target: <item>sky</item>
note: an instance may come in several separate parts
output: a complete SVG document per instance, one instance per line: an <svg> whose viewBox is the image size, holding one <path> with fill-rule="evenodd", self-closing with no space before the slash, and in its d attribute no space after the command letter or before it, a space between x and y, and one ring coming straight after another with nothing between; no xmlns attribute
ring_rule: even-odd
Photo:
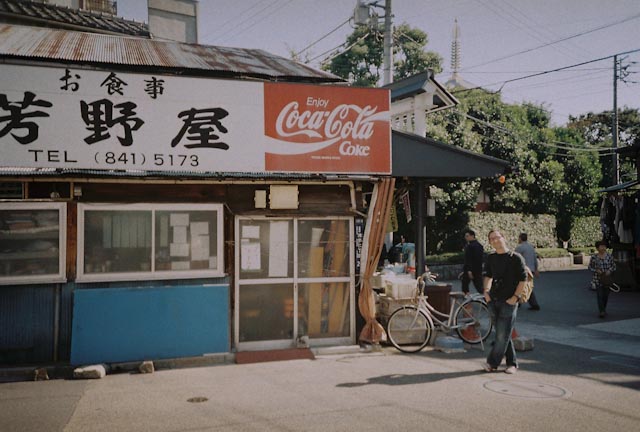
<svg viewBox="0 0 640 432"><path fill-rule="evenodd" d="M531 102L542 106L551 113L553 124L564 125L570 116L613 109L613 58L604 58L634 50L639 51L619 56L622 64L630 74L623 80L618 80L618 107L640 108L640 0L392 0L393 25L405 23L427 32L429 41L425 49L439 53L443 59L444 72L436 76L437 82L444 83L451 77L451 45L454 22L457 18L460 27L461 61L460 75L464 80L492 91L500 90L504 101L508 103ZM332 55L353 30L352 22L344 24L352 15L357 0L199 0L199 44L262 49L285 58L314 44L301 54L301 58L315 59L308 64L319 69L321 60ZM147 0L118 0L118 16L147 22ZM585 63L555 72L545 72ZM376 8L382 16L384 10ZM535 74L539 76L520 79Z"/></svg>

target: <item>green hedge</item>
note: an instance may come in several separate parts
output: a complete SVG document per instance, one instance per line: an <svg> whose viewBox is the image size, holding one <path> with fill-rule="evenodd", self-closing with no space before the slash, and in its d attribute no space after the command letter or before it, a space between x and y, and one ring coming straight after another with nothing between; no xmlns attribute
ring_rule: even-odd
<svg viewBox="0 0 640 432"><path fill-rule="evenodd" d="M448 253L429 255L426 258L426 262L428 266L434 265L457 264L464 264L464 252L460 252L458 253ZM567 250L560 248L537 248L536 251L539 257L544 258L556 258L569 256L571 255Z"/></svg>
<svg viewBox="0 0 640 432"><path fill-rule="evenodd" d="M541 258L557 258L571 256L571 253L566 250L562 248L536 248L537 255Z"/></svg>
<svg viewBox="0 0 640 432"><path fill-rule="evenodd" d="M454 264L464 264L464 252L451 252L449 253L445 253L433 255L426 255L426 264L429 265Z"/></svg>
<svg viewBox="0 0 640 432"><path fill-rule="evenodd" d="M571 231L571 236L569 243L571 248L575 248L594 247L596 241L601 240L602 236L599 216L589 216L587 217L579 217L575 219Z"/></svg>
<svg viewBox="0 0 640 432"><path fill-rule="evenodd" d="M568 248L568 251L574 255L580 254L589 255L590 255L596 252L596 248L594 247L587 247L575 248L572 247Z"/></svg>
<svg viewBox="0 0 640 432"><path fill-rule="evenodd" d="M556 220L554 215L527 215L518 213L473 212L469 214L469 227L476 232L477 238L485 247L485 250L490 250L487 238L489 231L493 229L499 229L507 241L508 246L513 248L517 245L519 233L527 232L529 242L537 248L552 248L558 246L556 235Z"/></svg>

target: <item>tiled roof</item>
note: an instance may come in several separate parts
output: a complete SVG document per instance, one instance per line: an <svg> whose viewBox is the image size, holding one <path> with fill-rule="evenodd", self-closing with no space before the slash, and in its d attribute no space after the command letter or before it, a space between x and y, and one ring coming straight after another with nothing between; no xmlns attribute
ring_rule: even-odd
<svg viewBox="0 0 640 432"><path fill-rule="evenodd" d="M88 30L144 37L150 37L148 26L144 23L127 20L113 15L73 9L59 6L33 2L25 0L0 0L0 22L12 19L17 20L26 20L31 19L35 21L44 20L51 24L55 23L62 26L84 27Z"/></svg>
<svg viewBox="0 0 640 432"><path fill-rule="evenodd" d="M0 58L9 57L41 61L79 63L101 66L121 65L138 69L151 68L155 71L162 71L186 73L193 75L216 76L231 78L250 78L327 83L344 81L339 77L327 72L314 69L304 64L257 49L236 48L190 44L139 38L4 24L0 24Z"/></svg>

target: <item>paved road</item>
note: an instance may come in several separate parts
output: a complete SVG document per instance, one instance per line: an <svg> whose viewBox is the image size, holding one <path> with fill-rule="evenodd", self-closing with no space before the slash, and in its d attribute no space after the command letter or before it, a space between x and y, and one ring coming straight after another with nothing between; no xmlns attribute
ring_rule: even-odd
<svg viewBox="0 0 640 432"><path fill-rule="evenodd" d="M340 430L347 431L416 430L493 432L497 430L528 431L628 431L640 429L640 336L637 331L640 318L640 293L612 294L609 320L598 319L594 293L586 289L587 271L544 273L536 288L543 309L538 312L522 310L519 315L518 331L536 338L535 350L519 354L521 370L514 376L478 372L485 355L477 349L451 355L429 349L415 355L400 354L388 346L378 353L358 353L320 356L316 359L243 365L232 365L160 371L150 375L120 374L94 381L57 380L0 384L0 431L315 431ZM202 402L188 402L193 397L207 398Z"/></svg>

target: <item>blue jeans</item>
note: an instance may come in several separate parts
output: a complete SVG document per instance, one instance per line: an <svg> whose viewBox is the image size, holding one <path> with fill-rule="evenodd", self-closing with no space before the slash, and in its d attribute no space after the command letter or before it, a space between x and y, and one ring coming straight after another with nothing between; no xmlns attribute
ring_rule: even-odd
<svg viewBox="0 0 640 432"><path fill-rule="evenodd" d="M517 305L510 305L505 301L491 300L488 305L495 331L495 340L487 358L487 362L491 367L496 368L501 364L503 358L506 356L506 360L507 366L517 366L517 362L515 350L512 341L511 336L515 323L518 309Z"/></svg>
<svg viewBox="0 0 640 432"><path fill-rule="evenodd" d="M597 298L598 308L600 313L605 313L608 301L609 294L610 288L601 284L597 284L596 288L597 292Z"/></svg>

